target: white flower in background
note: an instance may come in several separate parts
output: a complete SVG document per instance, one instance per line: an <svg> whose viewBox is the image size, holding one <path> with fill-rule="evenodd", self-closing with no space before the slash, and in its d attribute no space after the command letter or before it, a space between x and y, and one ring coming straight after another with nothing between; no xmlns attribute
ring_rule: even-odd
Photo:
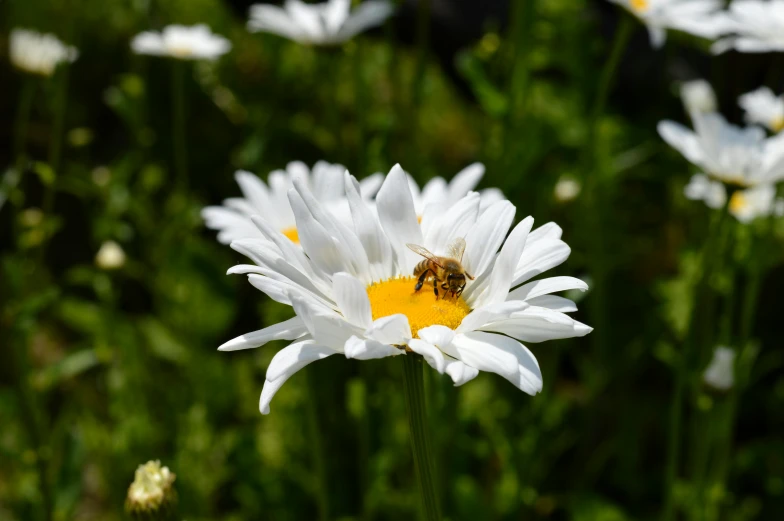
<svg viewBox="0 0 784 521"><path fill-rule="evenodd" d="M742 223L746 224L757 218L773 215L780 216L784 215L784 199L776 198L776 190L773 184L764 184L749 188L736 190L730 198L728 208L729 213ZM709 207L713 209L723 208L727 201L727 190L723 183L711 179L703 174L695 174L684 188L684 194L688 199L702 201Z"/></svg>
<svg viewBox="0 0 784 521"><path fill-rule="evenodd" d="M784 214L784 200L780 198L776 198L776 189L774 185L766 184L734 192L730 199L728 209L730 213L742 223L746 224L759 217L764 217L772 215L781 216Z"/></svg>
<svg viewBox="0 0 784 521"><path fill-rule="evenodd" d="M225 38L219 35L213 34L207 25L200 24L195 26L172 25L166 26L161 32L147 31L141 33L134 37L131 43L132 50L138 54L162 56L185 60L214 60L227 53L231 48L231 43Z"/></svg>
<svg viewBox="0 0 784 521"><path fill-rule="evenodd" d="M723 208L727 199L726 189L722 183L718 181L714 181L704 174L699 173L692 176L689 182L684 188L684 194L688 199L702 201L709 207L715 209Z"/></svg>
<svg viewBox="0 0 784 521"><path fill-rule="evenodd" d="M260 400L260 412L267 414L272 397L288 378L310 363L335 354L363 360L418 352L438 373L447 373L458 386L474 378L480 370L497 373L531 396L542 389L542 376L533 354L517 340L528 342L583 336L592 329L565 314L577 310L573 302L551 293L588 287L579 279L560 276L530 282L536 276L566 260L571 250L560 238L562 230L552 222L532 231L533 218L527 217L508 234L516 209L508 200L497 201L481 212L479 194L471 193L456 202L446 213L429 204L420 226L406 174L397 164L385 179L376 197L376 212L361 198L357 181L346 172L345 187L353 224L346 226L327 211L300 179L289 193L302 250L262 218L253 218L265 238L234 241L231 247L249 256L256 264L235 266L228 273L247 274L250 283L274 300L293 307L296 317L234 339L218 348L227 351L258 347L272 340L294 341L275 355L269 366ZM458 297L443 294L437 299L429 285L415 292L414 268L423 258L409 249L406 244L417 244L438 255L446 255L450 244L462 237L467 245L461 260L464 270L475 277Z"/></svg>
<svg viewBox="0 0 784 521"><path fill-rule="evenodd" d="M44 76L52 76L58 64L65 62L74 62L78 56L78 50L74 47L65 44L52 34L44 34L25 29L15 29L11 31L9 47L10 60L15 67L27 72Z"/></svg>
<svg viewBox="0 0 784 521"><path fill-rule="evenodd" d="M784 95L777 97L769 87L762 87L754 91L744 94L740 96L738 102L740 106L745 112L745 118L748 123L753 124L759 124L763 125L774 132L779 132L784 129Z"/></svg>
<svg viewBox="0 0 784 521"><path fill-rule="evenodd" d="M558 180L554 188L554 196L556 200L561 203L569 202L575 199L579 194L581 190L581 183L572 177L567 175L563 175Z"/></svg>
<svg viewBox="0 0 784 521"><path fill-rule="evenodd" d="M666 40L666 30L672 29L689 33L702 37L711 38L718 37L720 25L716 23L715 18L723 7L723 2L719 0L609 0L625 8L640 20L648 28L651 45L655 48L661 48Z"/></svg>
<svg viewBox="0 0 784 521"><path fill-rule="evenodd" d="M711 85L705 80L700 79L684 82L682 83L680 89L680 95L686 109L689 114L698 113L708 113L717 111L718 106L715 93Z"/></svg>
<svg viewBox="0 0 784 521"><path fill-rule="evenodd" d="M767 138L764 130L756 126L741 128L728 123L720 114L714 113L701 114L695 112L692 116L695 131L671 121L663 121L659 123L657 129L662 138L692 163L702 169L704 173L719 181L744 187L776 182L784 178L784 133Z"/></svg>
<svg viewBox="0 0 784 521"><path fill-rule="evenodd" d="M421 221L427 207L432 204L434 208L439 208L445 211L475 188L485 173L485 166L481 163L473 163L459 172L448 182L443 177L435 177L429 180L422 189L409 174L409 188L412 194L415 210ZM490 188L480 191L480 205L482 209L486 208L494 202L506 199L498 188Z"/></svg>
<svg viewBox="0 0 784 521"><path fill-rule="evenodd" d="M126 256L124 251L120 245L114 241L110 240L103 243L96 255L95 262L98 267L105 270L112 270L121 268L125 264Z"/></svg>
<svg viewBox="0 0 784 521"><path fill-rule="evenodd" d="M286 0L283 7L265 4L255 4L250 7L250 18L248 22L248 29L253 32L269 32L304 44L323 45L335 45L346 41L365 30L383 23L394 12L392 2L377 0L363 1L354 11L350 10L351 0L331 0L317 4L307 4L299 0Z"/></svg>
<svg viewBox="0 0 784 521"><path fill-rule="evenodd" d="M734 0L722 17L723 28L721 33L730 35L714 43L711 50L717 54L733 49L739 52L749 53L779 52L784 51L784 0Z"/></svg>
<svg viewBox="0 0 784 521"><path fill-rule="evenodd" d="M237 239L250 238L262 238L263 235L253 223L250 217L258 215L277 231L296 243L300 242L293 211L289 202L288 193L295 178L301 178L319 201L327 209L343 223L351 223L349 204L345 196L343 179L346 168L341 165L318 161L311 170L304 163L297 161L288 164L285 170L275 170L269 174L267 183L252 173L244 171L235 172L235 177L244 197L226 199L222 206L212 206L202 209L202 216L208 228L219 230L218 239L221 243L228 244ZM360 181L360 191L364 200L368 200L375 195L383 179L383 174L375 174Z"/></svg>
<svg viewBox="0 0 784 521"><path fill-rule="evenodd" d="M734 350L728 347L720 346L715 348L712 359L703 374L703 381L708 385L719 390L726 391L732 388L734 384L734 365L736 354Z"/></svg>

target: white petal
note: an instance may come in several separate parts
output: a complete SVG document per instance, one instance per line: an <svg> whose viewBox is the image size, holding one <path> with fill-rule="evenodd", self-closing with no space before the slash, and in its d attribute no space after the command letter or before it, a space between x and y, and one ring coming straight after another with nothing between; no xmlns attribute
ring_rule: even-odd
<svg viewBox="0 0 784 521"><path fill-rule="evenodd" d="M463 261L463 265L467 272L476 277L481 276L491 264L507 233L514 219L515 207L508 201L498 201L485 210L479 218L474 226L465 236L466 248Z"/></svg>
<svg viewBox="0 0 784 521"><path fill-rule="evenodd" d="M360 196L356 181L346 172L344 178L346 194L350 206L355 232L367 255L371 280L382 280L395 276L392 248L376 216Z"/></svg>
<svg viewBox="0 0 784 521"><path fill-rule="evenodd" d="M485 290L476 299L471 306L476 309L486 305L503 302L506 298L512 285L514 273L525 247L527 237L533 224L533 218L529 216L517 225L506 240L493 266L489 281Z"/></svg>
<svg viewBox="0 0 784 521"><path fill-rule="evenodd" d="M512 300L504 302L497 303L482 307L474 310L465 317L456 331L458 333L464 333L476 330L487 324L508 318L514 313L521 311L527 308L528 304L519 300Z"/></svg>
<svg viewBox="0 0 784 521"><path fill-rule="evenodd" d="M312 362L337 353L333 350L316 344L311 340L291 344L277 353L271 362L268 370L266 380L261 394L259 407L262 414L268 414L270 402L275 394L292 375Z"/></svg>
<svg viewBox="0 0 784 521"><path fill-rule="evenodd" d="M408 243L419 245L423 244L422 232L415 212L413 202L406 175L399 165L395 165L385 180L377 196L377 209L381 225L388 238L395 252L400 273L409 274L421 258L407 247Z"/></svg>
<svg viewBox="0 0 784 521"><path fill-rule="evenodd" d="M485 166L481 163L476 162L466 167L455 175L449 184L447 201L454 202L465 196L468 192L474 189L481 179L485 172Z"/></svg>
<svg viewBox="0 0 784 521"><path fill-rule="evenodd" d="M670 121L662 121L657 125L657 129L661 137L671 146L683 154L686 159L697 165L701 165L704 160L704 153L695 133L681 124Z"/></svg>
<svg viewBox="0 0 784 521"><path fill-rule="evenodd" d="M349 261L345 247L336 239L331 236L320 222L316 221L296 191L291 190L289 194L291 205L295 215L300 242L305 252L313 265L317 267L330 277L334 274L341 271L354 274L354 268Z"/></svg>
<svg viewBox="0 0 784 521"><path fill-rule="evenodd" d="M540 342L548 340L581 337L591 332L592 328L581 323L562 313L544 308L531 307L521 312L513 314L511 318L483 326L481 330L502 333L518 340L529 342Z"/></svg>
<svg viewBox="0 0 784 521"><path fill-rule="evenodd" d="M447 213L440 214L438 218L433 221L424 235L424 246L437 255L445 255L450 244L457 238L464 238L474 225L478 215L480 198L478 193L472 193L456 202Z"/></svg>
<svg viewBox="0 0 784 521"><path fill-rule="evenodd" d="M232 351L259 347L270 341L277 340L295 340L307 334L307 330L304 323L300 317L294 317L283 322L269 326L260 330L244 334L225 343L218 348L219 351Z"/></svg>
<svg viewBox="0 0 784 521"><path fill-rule="evenodd" d="M588 290L588 285L581 280L573 277L561 276L543 279L531 282L509 292L508 300L525 300L552 293L574 289L584 291Z"/></svg>
<svg viewBox="0 0 784 521"><path fill-rule="evenodd" d="M377 319L372 324L372 326L365 331L365 335L381 343L393 345L405 345L412 337L411 331L407 317L402 314L395 314Z"/></svg>
<svg viewBox="0 0 784 521"><path fill-rule="evenodd" d="M368 28L382 24L394 11L393 5L389 2L384 0L365 0L357 6L343 25L336 38L339 41L344 41L363 31Z"/></svg>
<svg viewBox="0 0 784 521"><path fill-rule="evenodd" d="M351 358L361 360L377 359L404 354L404 350L391 345L382 343L372 339L361 339L353 336L345 343L345 354L346 358Z"/></svg>
<svg viewBox="0 0 784 521"><path fill-rule="evenodd" d="M553 239L549 238L534 242L528 242L515 270L514 280L512 282L512 287L516 286L562 263L569 257L571 250L567 244L559 239Z"/></svg>
<svg viewBox="0 0 784 521"><path fill-rule="evenodd" d="M459 360L448 358L446 364L444 371L451 377L456 387L459 386L475 378L478 374L479 370L466 364Z"/></svg>
<svg viewBox="0 0 784 521"><path fill-rule="evenodd" d="M442 374L444 373L446 362L443 354L440 349L420 339L411 339L408 343L408 347L414 352L420 354L425 359L428 364Z"/></svg>
<svg viewBox="0 0 784 521"><path fill-rule="evenodd" d="M356 325L365 328L370 327L372 321L370 304L366 288L363 283L346 273L341 272L333 275L333 297L341 312L347 320Z"/></svg>
<svg viewBox="0 0 784 521"><path fill-rule="evenodd" d="M455 335L455 331L443 325L433 325L419 330L417 334L421 340L439 347L448 346L453 340Z"/></svg>
<svg viewBox="0 0 784 521"><path fill-rule="evenodd" d="M464 334L456 334L449 346L438 346L447 354L479 370L496 373L508 379L517 379L518 371L518 364L516 356L505 349L499 348L497 344L504 343L503 339L515 341L502 336L481 332L472 332Z"/></svg>
<svg viewBox="0 0 784 521"><path fill-rule="evenodd" d="M551 295L543 295L538 297L530 298L526 301L532 306L536 306L545 308L564 313L567 313L577 311L577 306L573 301L559 296Z"/></svg>

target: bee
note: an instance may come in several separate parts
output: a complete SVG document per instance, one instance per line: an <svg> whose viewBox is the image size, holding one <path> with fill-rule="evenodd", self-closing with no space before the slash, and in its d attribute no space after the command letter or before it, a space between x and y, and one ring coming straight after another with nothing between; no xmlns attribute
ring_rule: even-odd
<svg viewBox="0 0 784 521"><path fill-rule="evenodd" d="M414 291L419 291L428 277L433 277L433 288L437 300L439 296L439 285L446 295L450 293L456 298L460 296L466 286L466 277L473 281L475 277L467 273L461 264L466 245L464 238L458 238L448 247L448 256L436 256L424 247L412 244L407 244L408 248L426 258L418 263L414 269L413 275L418 278Z"/></svg>

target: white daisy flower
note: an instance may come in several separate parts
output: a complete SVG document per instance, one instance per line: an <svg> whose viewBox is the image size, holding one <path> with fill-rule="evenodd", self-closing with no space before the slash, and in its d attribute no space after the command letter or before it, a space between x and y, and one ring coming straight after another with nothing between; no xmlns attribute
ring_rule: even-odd
<svg viewBox="0 0 784 521"><path fill-rule="evenodd" d="M725 183L746 187L776 182L784 178L784 133L768 138L762 128L755 126L740 128L729 123L719 113L693 113L692 117L695 130L691 130L678 123L667 121L660 122L657 128L660 135L668 144L680 152L688 161L701 168L708 176Z"/></svg>
<svg viewBox="0 0 784 521"><path fill-rule="evenodd" d="M776 197L776 189L774 185L770 184L765 184L743 190L739 190L733 193L730 199L728 209L731 214L742 223L746 224L759 217L766 217L771 215L780 216L784 213L784 200Z"/></svg>
<svg viewBox="0 0 784 521"><path fill-rule="evenodd" d="M689 182L684 188L684 194L687 199L693 200L702 201L709 207L713 209L719 209L724 207L727 198L726 189L722 183L718 181L714 181L704 174L699 173L692 176Z"/></svg>
<svg viewBox="0 0 784 521"><path fill-rule="evenodd" d="M350 11L351 0L331 0L318 4L307 4L299 0L286 0L283 7L265 4L255 4L250 7L250 18L248 22L248 29L253 32L269 32L304 44L321 45L335 45L346 41L365 30L383 23L393 12L393 6L391 2L380 0L363 1L356 9Z"/></svg>
<svg viewBox="0 0 784 521"><path fill-rule="evenodd" d="M421 221L426 209L429 205L445 210L454 204L475 188L485 173L485 165L477 162L466 167L458 173L448 182L443 177L435 177L429 180L421 189L414 179L409 174L408 179L416 213ZM506 199L501 191L496 188L488 188L480 192L480 205L483 210L495 202Z"/></svg>
<svg viewBox="0 0 784 521"><path fill-rule="evenodd" d="M779 132L784 129L784 95L776 96L770 88L766 87L762 87L754 91L741 95L738 101L739 105L745 112L745 118L748 123L753 124L760 124L775 132Z"/></svg>
<svg viewBox="0 0 784 521"><path fill-rule="evenodd" d="M74 62L78 56L78 50L74 47L65 44L52 34L44 34L25 29L13 29L10 34L9 51L11 63L16 67L26 72L43 76L52 76L58 64L65 62Z"/></svg>
<svg viewBox="0 0 784 521"><path fill-rule="evenodd" d="M166 26L161 32L149 31L142 32L134 37L131 43L132 50L138 54L161 56L184 60L215 60L231 50L231 43L225 38L219 35L213 34L207 25L200 24L195 26L172 25Z"/></svg>
<svg viewBox="0 0 784 521"><path fill-rule="evenodd" d="M346 172L345 187L353 222L349 227L339 222L298 178L289 194L302 249L297 248L263 218L252 219L265 238L234 241L231 247L253 259L255 265L234 266L228 273L248 274L249 282L274 300L293 307L296 317L234 339L218 348L227 351L258 347L274 339L294 341L275 355L269 366L260 400L261 413L268 413L271 399L286 380L309 363L338 353L357 360L418 353L438 372L448 374L457 386L474 378L480 370L497 373L531 396L542 389L542 376L534 355L519 341L534 342L587 335L592 329L565 314L577 309L572 301L551 294L571 289L588 289L580 279L562 276L530 281L536 276L566 260L571 250L560 238L562 230L552 222L532 231L533 218L527 217L509 232L516 210L509 201L497 201L481 213L479 193L471 193L456 202L448 212L431 213L435 206L427 206L420 226L405 172L397 164L385 179L376 199L376 213L361 198L357 181ZM473 277L457 297L440 285L439 299L429 286L415 292L414 267L424 259L406 245L418 245L437 255L447 255L450 246L462 242L465 248L460 260L465 271Z"/></svg>
<svg viewBox="0 0 784 521"><path fill-rule="evenodd" d="M719 346L715 348L712 359L708 366L703 373L703 381L708 385L718 390L726 391L732 388L734 384L734 366L736 355L734 350L725 346Z"/></svg>
<svg viewBox="0 0 784 521"><path fill-rule="evenodd" d="M712 51L717 54L733 49L739 52L749 53L779 52L784 51L784 0L734 0L723 15L721 20L723 27L721 34L732 35L721 39L713 44Z"/></svg>
<svg viewBox="0 0 784 521"><path fill-rule="evenodd" d="M661 48L666 40L666 29L672 29L689 33L702 37L711 38L718 36L719 26L713 21L715 16L723 7L723 3L719 0L609 0L625 8L640 20L648 28L651 45L655 48Z"/></svg>
<svg viewBox="0 0 784 521"><path fill-rule="evenodd" d="M686 109L689 114L696 113L708 113L717 111L718 107L716 96L712 86L705 80L700 79L684 82L682 83L680 89L680 95Z"/></svg>
<svg viewBox="0 0 784 521"><path fill-rule="evenodd" d="M246 171L235 172L235 178L244 197L226 199L222 206L212 206L202 209L202 216L207 227L219 231L218 239L221 243L228 244L237 239L250 238L262 238L263 235L253 223L250 217L258 215L274 228L295 243L300 243L293 211L289 203L288 192L292 187L294 178L301 178L319 201L336 217L345 224L351 224L350 210L343 187L343 178L346 168L341 165L318 161L311 170L304 163L297 161L288 164L285 170L276 170L270 173L266 183L254 174ZM375 174L360 181L360 189L363 199L367 201L376 194L384 176L380 174Z"/></svg>

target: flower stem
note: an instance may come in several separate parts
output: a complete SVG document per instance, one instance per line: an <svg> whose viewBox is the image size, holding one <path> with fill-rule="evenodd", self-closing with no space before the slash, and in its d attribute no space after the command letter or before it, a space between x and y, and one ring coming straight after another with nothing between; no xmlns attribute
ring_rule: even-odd
<svg viewBox="0 0 784 521"><path fill-rule="evenodd" d="M186 127L185 114L185 76L186 64L175 61L172 65L172 132L175 174L177 183L180 189L185 189L187 186L187 161L185 131Z"/></svg>
<svg viewBox="0 0 784 521"><path fill-rule="evenodd" d="M700 277L695 287L690 321L685 344L676 363L675 386L671 403L665 476L664 503L662 514L662 521L672 521L675 517L674 491L681 459L681 438L684 395L691 375L690 369L695 365L694 356L698 354L701 343L705 316L711 306L706 301L706 295L709 283L721 253L723 229L728 218L728 202L720 214L716 216L704 244L697 271Z"/></svg>
<svg viewBox="0 0 784 521"><path fill-rule="evenodd" d="M326 469L326 462L323 435L318 416L318 409L319 389L315 378L313 366L306 369L307 389L307 411L310 436L312 440L313 454L313 460L316 477L316 497L320 521L326 521L330 519L328 485Z"/></svg>
<svg viewBox="0 0 784 521"><path fill-rule="evenodd" d="M428 521L435 521L440 519L440 514L431 457L433 453L430 446L425 397L422 357L409 353L401 357L403 361L403 373L404 393L406 401L414 462L421 495L424 519Z"/></svg>
<svg viewBox="0 0 784 521"><path fill-rule="evenodd" d="M24 167L25 157L25 150L27 138L27 131L29 123L32 105L34 98L36 83L32 78L24 78L21 89L20 98L17 108L14 137L14 150L17 174L21 178L21 174Z"/></svg>
<svg viewBox="0 0 784 521"><path fill-rule="evenodd" d="M420 0L417 4L416 37L417 47L417 56L411 95L412 107L416 112L420 106L424 82L425 70L427 62L430 33L430 23L431 9L430 0Z"/></svg>
<svg viewBox="0 0 784 521"><path fill-rule="evenodd" d="M602 353L610 347L606 336L610 329L607 325L607 276L609 269L608 250L603 217L605 204L602 195L602 169L599 164L597 148L600 118L604 111L621 58L631 36L634 26L630 17L623 16L616 31L610 54L603 67L589 118L588 129L583 156L588 169L588 174L585 180L584 203L586 207L587 224L592 238L588 245L592 250L589 257L593 262L590 268L594 278L593 289L594 293L591 304L592 321L595 327L595 333L592 337L596 351Z"/></svg>

